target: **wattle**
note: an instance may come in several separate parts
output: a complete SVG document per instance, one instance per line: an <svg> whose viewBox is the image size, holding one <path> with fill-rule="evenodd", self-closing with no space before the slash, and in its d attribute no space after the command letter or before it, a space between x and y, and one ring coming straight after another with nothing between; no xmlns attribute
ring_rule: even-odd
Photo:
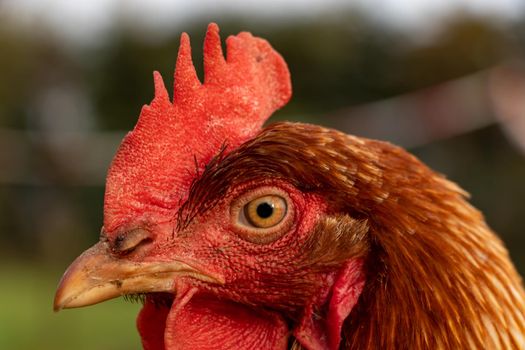
<svg viewBox="0 0 525 350"><path fill-rule="evenodd" d="M190 349L195 350L218 349L287 349L290 332L285 320L278 313L265 310L254 310L246 306L228 301L215 299L207 296L195 295L191 291L177 297L170 308L163 305L159 306L150 300L147 300L138 317L137 324L142 339L142 343L145 350L183 350Z"/></svg>

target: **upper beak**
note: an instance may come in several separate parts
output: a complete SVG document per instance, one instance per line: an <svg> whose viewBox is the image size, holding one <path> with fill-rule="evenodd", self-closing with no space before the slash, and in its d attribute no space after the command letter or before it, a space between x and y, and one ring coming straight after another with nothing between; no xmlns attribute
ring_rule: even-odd
<svg viewBox="0 0 525 350"><path fill-rule="evenodd" d="M128 294L158 292L175 292L174 285L176 278L182 275L191 276L208 282L221 283L221 281L200 272L186 264L178 261L166 262L135 262L113 256L106 242L99 242L79 256L70 266L64 274L56 291L54 302L54 310L58 311L64 308L72 308L95 304L109 299Z"/></svg>

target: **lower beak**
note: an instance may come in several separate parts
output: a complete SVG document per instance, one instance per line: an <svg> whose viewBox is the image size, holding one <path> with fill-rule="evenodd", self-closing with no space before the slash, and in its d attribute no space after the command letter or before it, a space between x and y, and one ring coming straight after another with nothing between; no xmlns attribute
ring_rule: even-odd
<svg viewBox="0 0 525 350"><path fill-rule="evenodd" d="M110 251L106 242L99 242L79 256L70 266L64 274L56 291L54 302L54 310L58 311L65 308L71 308L92 305L113 298L128 294L159 292L175 292L174 287L175 280L181 276L190 276L202 280L215 283L220 282L212 277L203 274L186 264L178 261L168 262L135 262L113 256Z"/></svg>

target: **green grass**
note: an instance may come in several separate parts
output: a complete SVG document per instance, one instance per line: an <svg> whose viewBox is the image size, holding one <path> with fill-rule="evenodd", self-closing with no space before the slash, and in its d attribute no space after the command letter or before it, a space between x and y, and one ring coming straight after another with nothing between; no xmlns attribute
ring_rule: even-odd
<svg viewBox="0 0 525 350"><path fill-rule="evenodd" d="M1 282L0 287L0 349L48 349L59 350L63 349L88 350L120 350L141 349L139 337L135 327L135 321L140 305L125 302L121 299L113 300L85 308L65 310L55 314L52 309L52 305L55 289L63 271L47 268L17 264L2 261L0 269Z"/></svg>

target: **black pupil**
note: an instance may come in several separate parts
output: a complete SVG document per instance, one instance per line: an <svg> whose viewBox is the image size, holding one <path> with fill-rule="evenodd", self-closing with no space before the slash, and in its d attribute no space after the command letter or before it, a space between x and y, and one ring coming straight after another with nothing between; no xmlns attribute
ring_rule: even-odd
<svg viewBox="0 0 525 350"><path fill-rule="evenodd" d="M273 213L274 209L272 205L266 202L265 202L258 205L256 211L258 216L264 219L269 218Z"/></svg>

